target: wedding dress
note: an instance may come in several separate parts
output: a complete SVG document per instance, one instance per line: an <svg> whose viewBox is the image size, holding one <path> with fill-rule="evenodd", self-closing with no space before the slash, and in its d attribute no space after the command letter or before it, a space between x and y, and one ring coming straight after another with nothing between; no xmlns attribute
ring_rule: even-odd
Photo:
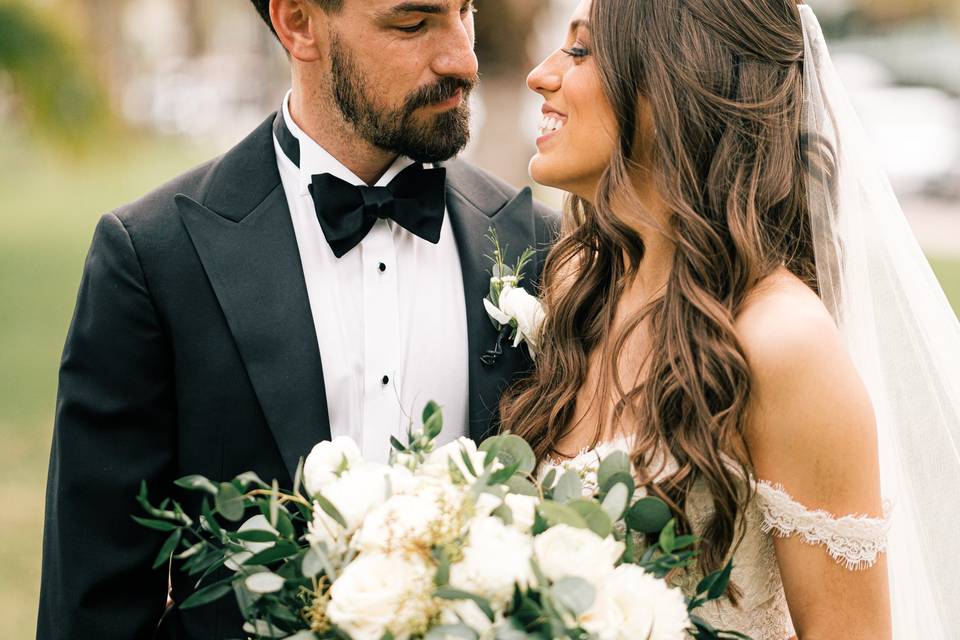
<svg viewBox="0 0 960 640"><path fill-rule="evenodd" d="M762 481L753 481L755 489L754 497L740 517L745 524L745 535L732 553L733 567L731 580L742 593L737 607L726 598L707 604L696 612L716 628L741 632L756 640L784 640L795 636L774 551L773 536L796 537L808 544L822 546L835 561L852 571L872 566L885 549L889 517L873 518L853 514L837 516L823 511L810 510L794 500L785 488ZM560 473L572 468L581 476L585 492L592 494L597 488L597 470L600 460L616 450L631 451L629 439L622 437L582 452L570 460L544 462L539 470L541 478L553 467ZM712 499L705 485L696 484L687 498L686 512L694 533L702 533L713 513ZM703 576L695 568L682 575L677 585L690 596ZM676 463L669 459L661 474L666 477L676 470ZM644 495L641 487L634 498Z"/></svg>

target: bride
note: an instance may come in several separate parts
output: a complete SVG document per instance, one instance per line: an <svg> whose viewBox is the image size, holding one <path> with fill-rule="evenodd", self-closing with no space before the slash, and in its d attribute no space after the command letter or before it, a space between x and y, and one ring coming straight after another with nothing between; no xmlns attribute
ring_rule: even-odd
<svg viewBox="0 0 960 640"><path fill-rule="evenodd" d="M528 439L543 464L587 468L600 452L616 447L630 451L641 483L670 504L683 526L703 538L697 575L718 569L731 557L735 565L729 598L702 614L710 622L760 639L944 637L957 582L957 559L936 547L951 544L951 519L957 517L957 387L945 383L960 380L960 330L908 229L888 185L876 169L837 81L814 12L789 0L583 0L573 16L565 43L530 73L527 84L544 98L542 130L530 168L535 181L570 192L562 236L548 257L542 284L546 318L534 373L507 394L502 405L502 427ZM933 517L938 488L947 501ZM895 507L884 500L897 488ZM921 473L924 463L940 475Z"/></svg>

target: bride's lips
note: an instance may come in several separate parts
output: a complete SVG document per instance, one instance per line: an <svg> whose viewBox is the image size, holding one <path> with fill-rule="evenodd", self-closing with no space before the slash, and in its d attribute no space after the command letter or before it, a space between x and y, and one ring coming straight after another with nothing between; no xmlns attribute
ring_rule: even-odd
<svg viewBox="0 0 960 640"><path fill-rule="evenodd" d="M567 121L567 116L554 108L550 104L545 104L542 108L542 117L540 125L540 135L536 141L537 148L539 148L563 129Z"/></svg>

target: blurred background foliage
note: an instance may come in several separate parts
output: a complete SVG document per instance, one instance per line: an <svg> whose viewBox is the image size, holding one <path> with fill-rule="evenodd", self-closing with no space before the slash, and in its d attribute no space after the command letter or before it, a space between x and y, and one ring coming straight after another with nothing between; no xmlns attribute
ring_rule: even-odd
<svg viewBox="0 0 960 640"><path fill-rule="evenodd" d="M45 142L74 149L91 141L108 121L108 111L101 85L96 81L75 36L49 17L50 11L41 11L22 4L5 1L0 4L0 68L5 74L0 80L6 80L5 93L25 125L29 126L33 135L45 137Z"/></svg>
<svg viewBox="0 0 960 640"><path fill-rule="evenodd" d="M57 366L91 234L99 216L231 146L277 107L290 81L285 58L246 0L0 0L0 436L0 541L0 638L33 638L38 594L43 497L55 398ZM811 0L830 36L834 55L914 227L955 307L960 308L960 37L960 3L955 0ZM478 49L483 83L473 99L475 136L465 156L519 186L530 183L526 171L539 118L540 99L525 88L524 77L533 64L559 45L576 0L476 0ZM537 197L559 206L559 193L537 187Z"/></svg>

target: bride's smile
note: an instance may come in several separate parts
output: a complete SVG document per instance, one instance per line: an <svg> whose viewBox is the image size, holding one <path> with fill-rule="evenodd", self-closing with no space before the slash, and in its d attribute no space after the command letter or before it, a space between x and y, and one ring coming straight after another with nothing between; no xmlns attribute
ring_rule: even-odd
<svg viewBox="0 0 960 640"><path fill-rule="evenodd" d="M584 1L576 8L564 43L528 75L528 87L544 98L536 143L537 153L530 162L530 174L539 183L562 189L591 200L615 145L617 126L614 111L605 97L592 53L589 20L590 1Z"/></svg>

